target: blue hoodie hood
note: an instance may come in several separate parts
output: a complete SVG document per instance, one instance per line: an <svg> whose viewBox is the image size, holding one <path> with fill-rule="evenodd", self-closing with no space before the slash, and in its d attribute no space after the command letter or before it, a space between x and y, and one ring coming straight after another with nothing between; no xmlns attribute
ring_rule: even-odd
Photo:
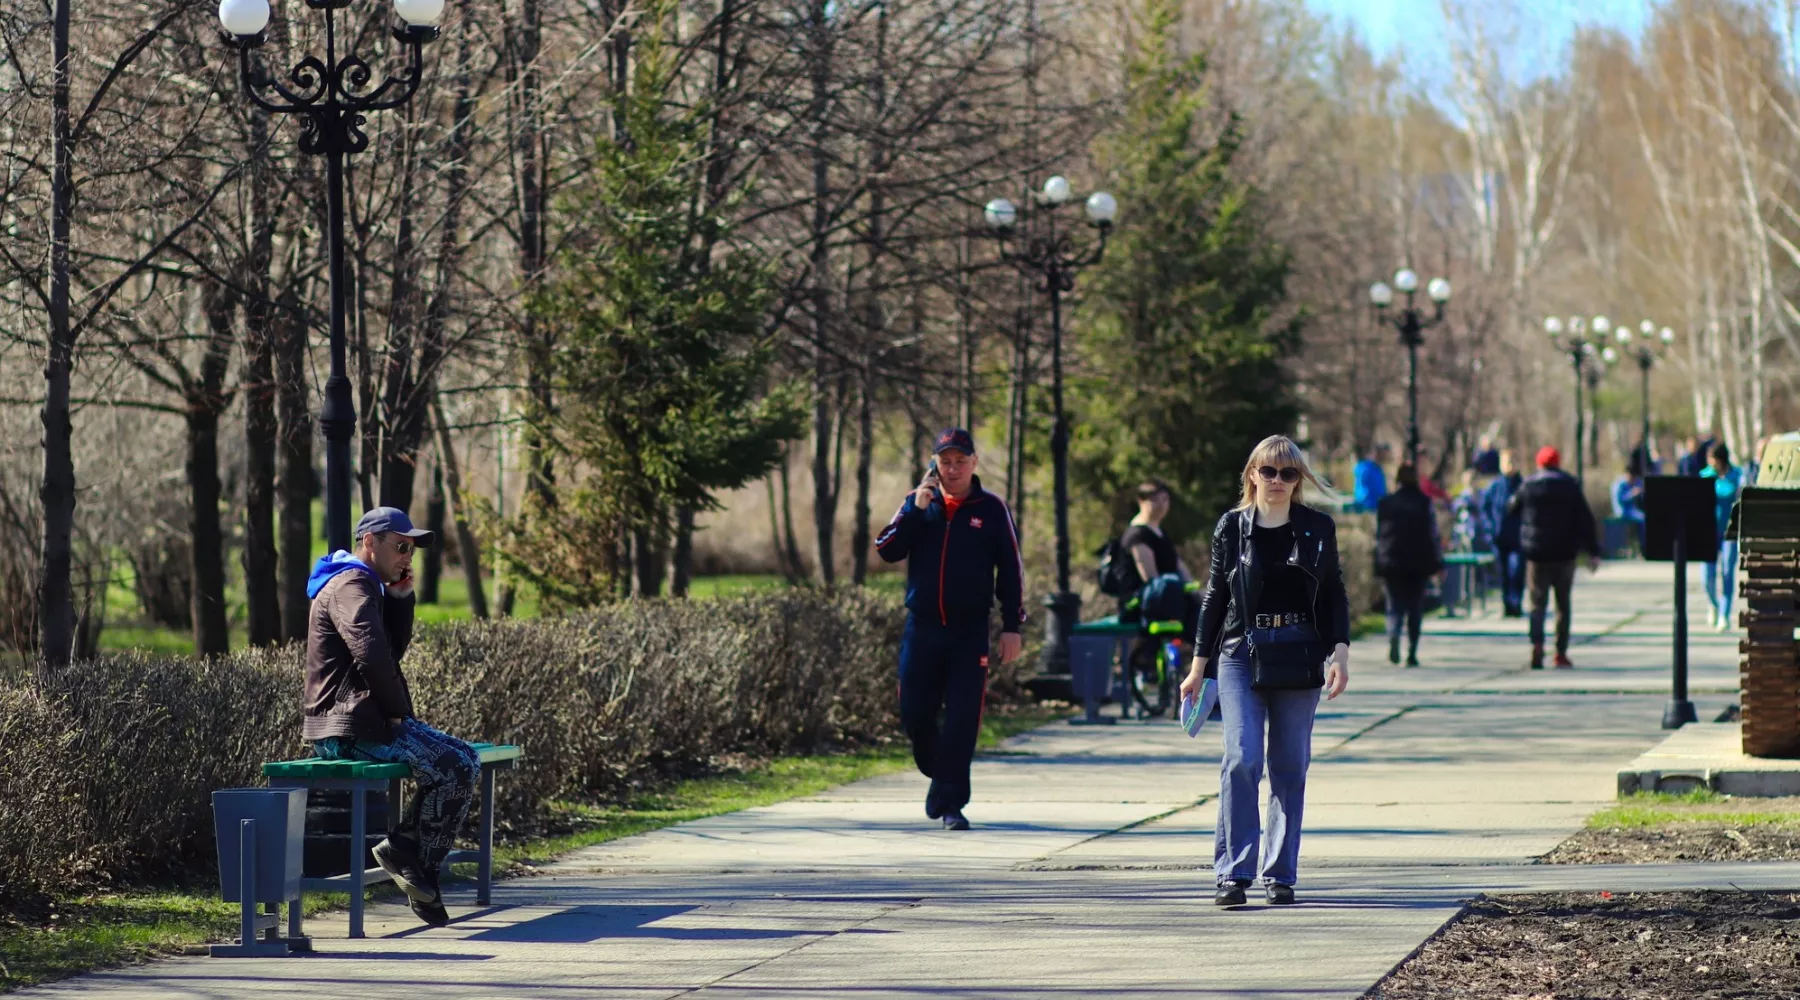
<svg viewBox="0 0 1800 1000"><path fill-rule="evenodd" d="M337 550L319 559L312 570L307 583L307 595L309 600L315 598L327 583L338 574L348 571L360 571L375 580L381 592L385 595L385 587L379 577L373 569L346 550Z"/></svg>

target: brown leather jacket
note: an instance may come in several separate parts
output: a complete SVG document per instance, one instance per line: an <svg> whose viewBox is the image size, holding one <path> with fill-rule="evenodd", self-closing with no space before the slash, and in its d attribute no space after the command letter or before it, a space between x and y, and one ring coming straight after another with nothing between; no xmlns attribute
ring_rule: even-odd
<svg viewBox="0 0 1800 1000"><path fill-rule="evenodd" d="M391 740L388 719L413 717L411 693L398 664L410 641L414 617L414 597L410 594L403 597L386 594L370 574L349 569L329 579L311 602L306 651L303 738L310 741L337 735L380 744Z"/></svg>

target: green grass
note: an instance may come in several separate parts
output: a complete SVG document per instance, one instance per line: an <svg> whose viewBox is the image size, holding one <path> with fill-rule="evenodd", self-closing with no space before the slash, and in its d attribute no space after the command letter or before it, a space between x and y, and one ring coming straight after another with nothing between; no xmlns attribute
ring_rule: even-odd
<svg viewBox="0 0 1800 1000"><path fill-rule="evenodd" d="M1592 829L1638 829L1685 823L1725 822L1742 826L1771 825L1800 825L1800 805L1791 799L1772 803L1766 800L1732 798L1702 788L1685 794L1653 793L1633 795L1589 817L1586 825Z"/></svg>
<svg viewBox="0 0 1800 1000"><path fill-rule="evenodd" d="M140 961L236 937L238 906L217 901L216 892L146 889L57 900L54 919L19 920L0 912L0 993L61 978L92 969ZM555 803L552 810L571 832L495 848L501 870L516 862L539 862L575 850L679 823L819 793L837 785L902 770L910 765L910 752L901 744L853 753L783 757L732 772L678 781L615 806ZM980 745L985 748L1056 718L1060 712L1034 704L1009 714L991 714L984 719ZM347 905L348 895L307 895L304 911L310 916ZM391 893L391 886L370 889L375 897ZM474 867L459 865L458 871L467 875Z"/></svg>

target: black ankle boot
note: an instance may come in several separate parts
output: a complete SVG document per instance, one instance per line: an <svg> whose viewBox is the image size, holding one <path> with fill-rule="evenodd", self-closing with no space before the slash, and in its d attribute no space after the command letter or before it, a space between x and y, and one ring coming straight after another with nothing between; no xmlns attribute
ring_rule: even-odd
<svg viewBox="0 0 1800 1000"><path fill-rule="evenodd" d="M1400 641L1398 637L1394 637L1390 639L1389 655L1388 657L1391 664L1398 664L1401 662L1400 651Z"/></svg>

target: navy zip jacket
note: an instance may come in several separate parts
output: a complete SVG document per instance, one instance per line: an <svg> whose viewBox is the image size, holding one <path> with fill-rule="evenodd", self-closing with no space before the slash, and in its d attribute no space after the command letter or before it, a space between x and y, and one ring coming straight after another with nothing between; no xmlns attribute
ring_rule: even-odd
<svg viewBox="0 0 1800 1000"><path fill-rule="evenodd" d="M1023 569L1016 528L1003 499L982 489L978 476L973 478L971 490L948 521L941 498L921 511L909 492L894 517L876 539L877 554L887 563L909 560L905 605L918 620L944 626L973 623L985 620L997 596L1001 608L1002 632L1020 633L1026 615L1022 603Z"/></svg>

